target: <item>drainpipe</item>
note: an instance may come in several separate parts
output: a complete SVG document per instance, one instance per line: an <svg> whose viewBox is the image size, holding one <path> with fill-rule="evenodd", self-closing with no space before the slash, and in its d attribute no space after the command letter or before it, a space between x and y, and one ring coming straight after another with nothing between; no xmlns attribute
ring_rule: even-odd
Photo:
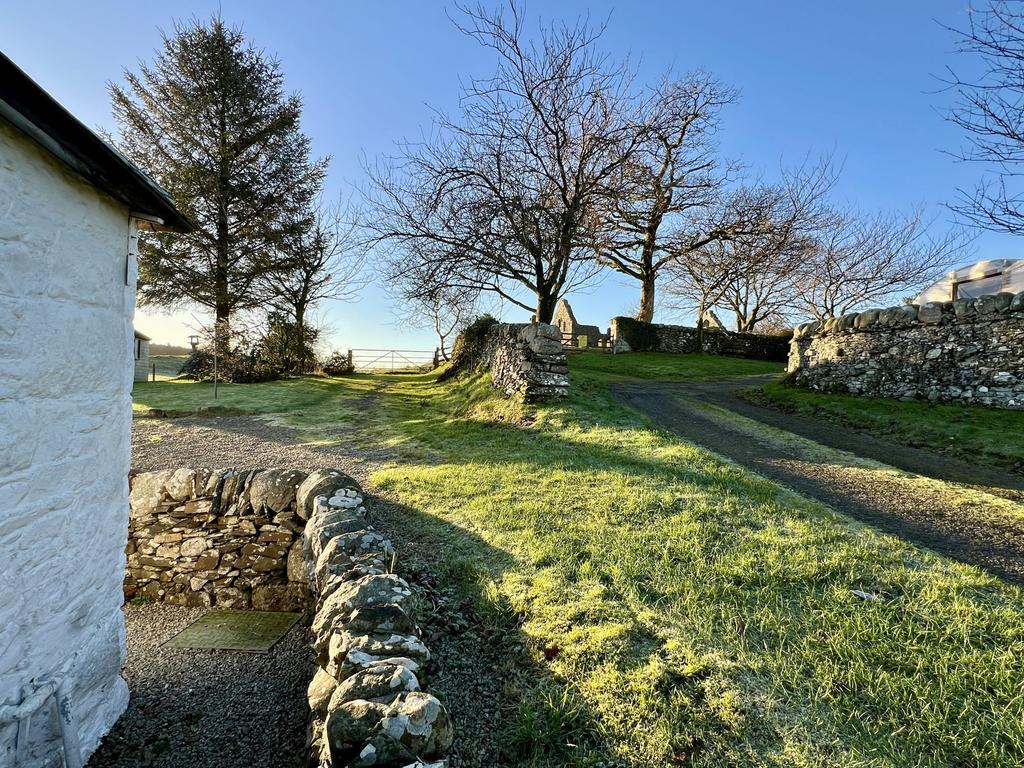
<svg viewBox="0 0 1024 768"><path fill-rule="evenodd" d="M72 706L73 685L66 679L40 683L29 693L24 693L22 704L0 706L0 726L17 723L17 730L15 752L15 765L22 763L27 752L30 734L32 717L52 699L55 703L58 727L60 731L63 749L64 764L66 768L83 768L80 743Z"/></svg>

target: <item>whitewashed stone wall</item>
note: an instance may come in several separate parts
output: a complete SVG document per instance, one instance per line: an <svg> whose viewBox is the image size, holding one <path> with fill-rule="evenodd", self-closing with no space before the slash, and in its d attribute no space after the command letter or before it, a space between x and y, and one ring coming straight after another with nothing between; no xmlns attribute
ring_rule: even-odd
<svg viewBox="0 0 1024 768"><path fill-rule="evenodd" d="M135 267L132 257L126 282L126 253L135 251L128 210L74 176L18 132L0 120L0 431L0 704L19 704L23 687L50 677L64 677L73 683L73 708L84 754L88 755L126 707L129 692L120 674L125 645L122 593L127 525L130 415ZM51 720L44 712L33 720L34 739L26 766L39 766L55 757L58 743L48 731ZM0 727L0 765L13 765L14 727Z"/></svg>

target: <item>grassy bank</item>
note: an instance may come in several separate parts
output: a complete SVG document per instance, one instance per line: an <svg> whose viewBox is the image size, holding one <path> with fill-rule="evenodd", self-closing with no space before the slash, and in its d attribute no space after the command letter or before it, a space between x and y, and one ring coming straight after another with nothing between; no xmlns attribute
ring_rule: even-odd
<svg viewBox="0 0 1024 768"><path fill-rule="evenodd" d="M1018 765L1024 755L1024 594L976 570L929 554L801 500L658 430L618 403L608 392L607 381L626 375L651 378L763 373L766 365L710 357L579 354L570 358L574 392L566 403L528 409L497 399L483 378L440 385L430 376L277 382L233 394L234 407L270 414L301 429L302 438L330 442L351 435L392 446L399 460L372 475L377 489L406 507L407 525L441 554L443 581L459 587L485 632L521 633L534 662L533 684L509 693L520 705L506 724L507 762L513 765L887 766ZM201 406L204 394L161 383L137 388L139 407ZM879 600L861 600L853 589L880 595Z"/></svg>
<svg viewBox="0 0 1024 768"><path fill-rule="evenodd" d="M699 379L782 373L785 366L781 363L697 354L678 355L653 352L645 352L613 355L594 351L585 351L570 354L571 370L576 377L591 379L637 378L646 379Z"/></svg>
<svg viewBox="0 0 1024 768"><path fill-rule="evenodd" d="M916 447L924 447L965 458L1002 466L1012 466L1024 463L1024 412L967 406L935 404L922 401L903 402L895 400L844 395L824 394L777 384L769 384L760 391L754 391L749 396L753 399L790 412L827 419Z"/></svg>

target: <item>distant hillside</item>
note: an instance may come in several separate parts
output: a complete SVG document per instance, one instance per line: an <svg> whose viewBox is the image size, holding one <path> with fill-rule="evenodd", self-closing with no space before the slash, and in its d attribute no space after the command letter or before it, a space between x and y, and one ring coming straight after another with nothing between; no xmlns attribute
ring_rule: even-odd
<svg viewBox="0 0 1024 768"><path fill-rule="evenodd" d="M188 355L192 352L189 348L168 344L164 344L150 343L150 355L170 355L183 356Z"/></svg>

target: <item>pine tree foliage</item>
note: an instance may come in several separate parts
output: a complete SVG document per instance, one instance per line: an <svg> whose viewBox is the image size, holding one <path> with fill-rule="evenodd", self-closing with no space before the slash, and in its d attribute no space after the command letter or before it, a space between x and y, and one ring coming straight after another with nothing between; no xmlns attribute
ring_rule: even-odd
<svg viewBox="0 0 1024 768"><path fill-rule="evenodd" d="M125 86L110 84L114 115L120 128L120 150L169 191L184 212L198 225L194 233L145 237L140 250L140 293L143 304L170 307L193 302L213 311L218 322L227 320L234 312L259 307L266 299L266 276L289 268L288 253L282 246L298 229L307 228L326 170L327 158L311 160L310 141L300 130L301 98L285 93L279 61L254 48L239 30L214 17L208 24L196 21L176 25L151 64L141 63L138 73L125 71Z"/></svg>

